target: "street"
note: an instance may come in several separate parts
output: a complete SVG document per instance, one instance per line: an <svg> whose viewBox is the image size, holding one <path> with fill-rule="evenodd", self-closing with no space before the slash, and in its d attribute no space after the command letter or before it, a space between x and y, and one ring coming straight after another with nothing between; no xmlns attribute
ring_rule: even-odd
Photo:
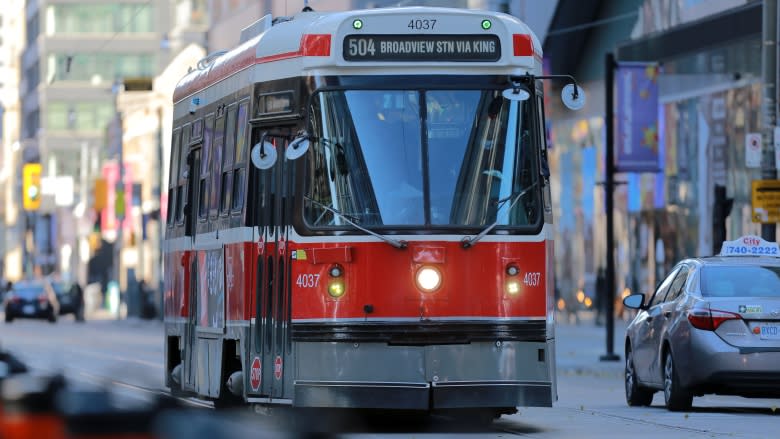
<svg viewBox="0 0 780 439"><path fill-rule="evenodd" d="M653 438L663 436L667 438L711 437L762 438L773 437L779 413L774 413L780 401L714 396L694 398L694 409L687 413L672 413L663 408L663 396L657 392L652 408L635 408L625 405L622 377L622 362L603 363L597 359L605 352L604 329L585 319L580 325L560 324L557 329L558 401L553 408L521 408L518 414L503 417L490 427L459 426L446 419L436 419L423 425L376 422L343 422L339 424L340 437L359 438L404 437L509 437L516 436L542 438L575 437L583 438L616 437ZM123 401L144 400L161 393L163 385L162 323L158 321L126 320L92 320L80 325L67 317L55 324L39 321L18 321L0 326L0 342L3 348L15 353L37 372L63 372L69 381L79 386L109 388ZM615 343L620 347L625 324L617 321ZM209 404L198 404L188 400L189 405L205 407Z"/></svg>

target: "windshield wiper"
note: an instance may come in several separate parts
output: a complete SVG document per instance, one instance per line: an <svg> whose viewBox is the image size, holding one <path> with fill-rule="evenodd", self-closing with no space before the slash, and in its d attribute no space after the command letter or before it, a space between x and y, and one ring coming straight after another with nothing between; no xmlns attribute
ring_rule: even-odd
<svg viewBox="0 0 780 439"><path fill-rule="evenodd" d="M467 249L471 247L480 240L494 228L498 225L499 221L498 216L498 211L504 206L507 201L512 200L509 204L509 210L511 211L512 207L526 194L531 191L534 187L538 185L538 181L531 185L520 192L512 194L502 199L497 200L495 203L499 205L496 214L497 218L496 221L488 226L476 236L472 237L465 237L461 242L463 248Z"/></svg>
<svg viewBox="0 0 780 439"><path fill-rule="evenodd" d="M304 199L342 218L343 220L357 229L376 237L398 249L405 249L408 245L408 241L394 239L380 234L359 225L350 219L349 216L335 209L305 195Z"/></svg>

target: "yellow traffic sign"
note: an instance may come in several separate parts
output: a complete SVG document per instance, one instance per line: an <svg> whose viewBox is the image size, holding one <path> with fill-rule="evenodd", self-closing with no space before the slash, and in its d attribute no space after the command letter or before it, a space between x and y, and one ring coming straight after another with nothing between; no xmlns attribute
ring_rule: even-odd
<svg viewBox="0 0 780 439"><path fill-rule="evenodd" d="M752 219L754 223L776 223L780 222L780 180L752 180Z"/></svg>
<svg viewBox="0 0 780 439"><path fill-rule="evenodd" d="M39 209L41 205L41 179L42 167L40 163L26 163L23 167L23 185L22 189L23 209L27 211L34 211Z"/></svg>

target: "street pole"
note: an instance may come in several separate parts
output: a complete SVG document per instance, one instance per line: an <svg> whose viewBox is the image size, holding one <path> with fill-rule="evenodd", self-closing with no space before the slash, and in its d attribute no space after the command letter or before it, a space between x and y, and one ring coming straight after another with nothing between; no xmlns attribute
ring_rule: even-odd
<svg viewBox="0 0 780 439"><path fill-rule="evenodd" d="M762 100L763 112L763 143L762 180L773 180L777 178L774 147L774 128L776 124L777 112L776 104L777 66L777 46L778 30L777 23L778 17L777 0L763 0L762 21L762 59L763 93ZM776 223L764 223L761 227L762 238L773 243L776 239Z"/></svg>
<svg viewBox="0 0 780 439"><path fill-rule="evenodd" d="M615 281L614 238L614 189L615 185L614 176L615 172L614 159L614 72L616 63L613 52L608 52L605 57L605 127L606 133L605 156L605 185L606 233L606 292L599 292L605 300L606 310L605 314L606 338L606 353L600 357L600 361L619 361L620 357L614 353L614 315Z"/></svg>

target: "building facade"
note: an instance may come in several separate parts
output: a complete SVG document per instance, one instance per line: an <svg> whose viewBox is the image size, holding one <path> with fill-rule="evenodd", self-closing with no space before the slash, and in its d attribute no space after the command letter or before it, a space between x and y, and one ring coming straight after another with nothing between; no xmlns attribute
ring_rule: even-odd
<svg viewBox="0 0 780 439"><path fill-rule="evenodd" d="M21 162L40 162L43 166L43 195L41 207L27 216L27 227L34 230L34 238L24 246L23 269L28 275L36 267L85 280L85 267L90 251L86 239L98 217L93 208L92 192L95 179L101 176L105 162L117 159L118 151L106 142L106 128L117 112L116 92L125 82L150 81L162 71L182 48L193 41L203 43L208 22L205 0L26 0L23 15L26 26L25 47L21 57L22 80L19 85L21 100Z"/></svg>
<svg viewBox="0 0 780 439"><path fill-rule="evenodd" d="M0 79L0 133L0 256L0 278L14 280L21 278L22 253L20 240L14 237L23 236L23 224L21 220L23 213L19 209L21 197L21 186L19 177L21 169L18 165L21 154L20 131L20 101L19 97L20 65L20 55L24 45L24 33L25 25L23 0L8 0L0 11Z"/></svg>
<svg viewBox="0 0 780 439"><path fill-rule="evenodd" d="M726 223L727 240L749 233L760 234L760 225L751 221L751 180L760 178L760 169L746 167L745 134L761 131L761 1L744 0L635 0L631 1L561 0L545 43L545 56L554 73L574 73L589 93L586 109L575 114L553 105L550 112L550 140L556 220L557 285L563 297L573 301L579 290L594 298L597 273L606 263L605 205L603 188L605 155L605 53L614 53L618 63L658 63L658 172L616 174L614 222L615 226L616 296L631 291L649 293L680 258L713 254L717 245L713 240L714 186L724 186L734 204ZM589 17L583 10L597 11ZM615 149L621 140L615 136ZM615 114L618 125L622 115Z"/></svg>

